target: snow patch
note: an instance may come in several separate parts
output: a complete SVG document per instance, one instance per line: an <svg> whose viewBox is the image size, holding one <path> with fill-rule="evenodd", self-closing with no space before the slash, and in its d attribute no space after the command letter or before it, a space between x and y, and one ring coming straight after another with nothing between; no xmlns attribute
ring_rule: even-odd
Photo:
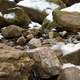
<svg viewBox="0 0 80 80"><path fill-rule="evenodd" d="M45 18L51 22L53 22L53 16L51 12L50 14Z"/></svg>
<svg viewBox="0 0 80 80"><path fill-rule="evenodd" d="M10 13L8 14L4 14L4 16L3 17L7 19L14 19L16 15L14 14L16 13Z"/></svg>
<svg viewBox="0 0 80 80"><path fill-rule="evenodd" d="M62 51L64 55L66 55L76 51L80 49L80 43L76 44L68 43L70 44L64 45L61 47L61 51Z"/></svg>
<svg viewBox="0 0 80 80"><path fill-rule="evenodd" d="M35 22L31 22L29 25L30 28L28 29L34 29L32 28L36 29L40 29L41 27L41 25L40 24Z"/></svg>
<svg viewBox="0 0 80 80"><path fill-rule="evenodd" d="M64 65L63 63L62 69L64 69L74 67L80 69L80 66L69 63L65 63Z"/></svg>
<svg viewBox="0 0 80 80"><path fill-rule="evenodd" d="M24 1L20 1L17 5L18 5L31 8L41 10L39 11L43 11L47 9L53 10L59 7L60 6L54 3L51 3L45 0L22 0Z"/></svg>
<svg viewBox="0 0 80 80"><path fill-rule="evenodd" d="M65 44L60 42L58 43L57 43L51 47L52 49L59 50L63 53L63 57L64 56L68 54L72 54L70 53L80 50L80 43L76 44L71 43Z"/></svg>
<svg viewBox="0 0 80 80"><path fill-rule="evenodd" d="M15 1L13 0L8 0L13 2Z"/></svg>
<svg viewBox="0 0 80 80"><path fill-rule="evenodd" d="M3 16L2 13L3 12L0 12L0 16Z"/></svg>
<svg viewBox="0 0 80 80"><path fill-rule="evenodd" d="M80 12L80 2L78 3L76 3L69 7L62 9L61 10L61 11L72 12Z"/></svg>

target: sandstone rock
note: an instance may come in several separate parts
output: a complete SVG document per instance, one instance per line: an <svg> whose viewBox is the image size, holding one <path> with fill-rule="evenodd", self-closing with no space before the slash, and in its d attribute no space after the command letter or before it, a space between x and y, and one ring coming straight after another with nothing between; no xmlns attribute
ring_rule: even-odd
<svg viewBox="0 0 80 80"><path fill-rule="evenodd" d="M79 21L80 13L78 12L73 12L63 11L57 10L53 12L54 19L57 23L59 26L60 27L64 28L63 29L75 31L80 31L80 19Z"/></svg>
<svg viewBox="0 0 80 80"><path fill-rule="evenodd" d="M22 36L17 39L16 43L20 45L24 45L26 42L26 38L23 36Z"/></svg>
<svg viewBox="0 0 80 80"><path fill-rule="evenodd" d="M41 43L40 39L32 38L29 42L28 44L32 47L36 48L37 47L41 47L42 44Z"/></svg>
<svg viewBox="0 0 80 80"><path fill-rule="evenodd" d="M24 30L18 26L12 25L11 25L7 27L2 29L1 34L6 38L15 38L20 36L21 35L21 31Z"/></svg>
<svg viewBox="0 0 80 80"><path fill-rule="evenodd" d="M47 47L42 47L40 48L34 49L26 52L28 52L30 56L30 57L34 59L36 63L35 66L35 70L38 75L42 78L48 78L52 76L59 75L60 73L60 68L61 64L56 54L56 52L53 52L55 51Z"/></svg>
<svg viewBox="0 0 80 80"><path fill-rule="evenodd" d="M16 8L11 8L6 10L2 10L0 13L0 26L4 26L12 24L10 25L13 25L14 24L22 27L26 25L26 26L32 21L30 19L23 9L19 7L14 7Z"/></svg>
<svg viewBox="0 0 80 80"><path fill-rule="evenodd" d="M34 63L34 61L28 57L28 55L24 52L20 50L12 48L12 47L7 46L4 44L0 43L0 80L26 80L24 79L28 80L30 76L30 73L28 73L32 70L32 66Z"/></svg>

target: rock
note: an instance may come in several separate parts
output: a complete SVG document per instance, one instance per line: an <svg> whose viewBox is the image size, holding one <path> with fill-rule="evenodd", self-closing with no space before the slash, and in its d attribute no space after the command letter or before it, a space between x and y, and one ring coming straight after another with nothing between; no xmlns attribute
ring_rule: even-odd
<svg viewBox="0 0 80 80"><path fill-rule="evenodd" d="M1 34L6 38L15 38L21 36L21 33L23 29L18 26L12 25L8 26L7 27L2 29Z"/></svg>
<svg viewBox="0 0 80 80"><path fill-rule="evenodd" d="M35 22L31 22L29 25L28 33L29 31L29 33L34 35L35 36L39 35L37 34L42 32L40 32L42 27L41 28L41 24Z"/></svg>
<svg viewBox="0 0 80 80"><path fill-rule="evenodd" d="M80 66L79 68L76 66L70 64L66 65L69 67L64 68L58 79L59 80L79 80L80 78Z"/></svg>
<svg viewBox="0 0 80 80"><path fill-rule="evenodd" d="M4 44L0 43L0 80L29 80L30 74L29 72L32 70L32 67L34 63L35 62L31 59L29 57L26 53L20 50L12 48L13 47L7 46Z"/></svg>
<svg viewBox="0 0 80 80"><path fill-rule="evenodd" d="M28 43L30 46L35 48L43 46L42 45L40 39L34 38L32 38Z"/></svg>
<svg viewBox="0 0 80 80"><path fill-rule="evenodd" d="M23 9L19 7L14 7L16 8L11 8L3 11L3 9L0 13L0 26L13 25L13 24L16 25L23 27L26 25L27 26L31 21L29 17Z"/></svg>
<svg viewBox="0 0 80 80"><path fill-rule="evenodd" d="M63 51L63 56L61 58L62 62L67 63L71 63L77 65L79 65L80 63L80 57L79 59L80 55L79 52L80 54L80 43L77 44L71 44L63 45L61 48L62 53Z"/></svg>
<svg viewBox="0 0 80 80"><path fill-rule="evenodd" d="M34 36L33 34L29 34L28 36L27 34L27 38L26 36L27 40L30 40L35 37Z"/></svg>
<svg viewBox="0 0 80 80"><path fill-rule="evenodd" d="M63 0L64 3L68 6L72 5L72 4L80 2L80 0Z"/></svg>
<svg viewBox="0 0 80 80"><path fill-rule="evenodd" d="M13 2L8 0L0 0L0 11L5 10L11 8L13 8L17 5Z"/></svg>
<svg viewBox="0 0 80 80"><path fill-rule="evenodd" d="M26 38L23 36L22 36L17 39L16 43L20 45L24 45L26 42Z"/></svg>
<svg viewBox="0 0 80 80"><path fill-rule="evenodd" d="M23 0L13 0L17 3L21 1Z"/></svg>
<svg viewBox="0 0 80 80"><path fill-rule="evenodd" d="M54 32L52 31L48 33L50 40L51 38L55 38L59 37L59 34L57 32Z"/></svg>
<svg viewBox="0 0 80 80"><path fill-rule="evenodd" d="M47 47L40 47L42 48L38 48L31 50L27 51L27 52L30 56L30 57L34 59L36 63L34 67L36 72L38 75L39 76L41 77L39 78L45 78L43 79L48 78L52 77L50 76L55 76L60 74L60 68L61 64L56 54L56 52L53 52L55 51Z"/></svg>
<svg viewBox="0 0 80 80"><path fill-rule="evenodd" d="M37 22L41 24L42 24L42 23L44 19L48 14L44 12L39 11L31 8L25 7L19 6L25 10L25 11L29 16L32 21Z"/></svg>
<svg viewBox="0 0 80 80"><path fill-rule="evenodd" d="M80 57L79 59L80 55L79 52L80 54L80 50L76 50L78 51L75 51L66 55L61 57L62 62L67 63L68 62L69 64L69 62L73 64L78 65L80 64Z"/></svg>
<svg viewBox="0 0 80 80"><path fill-rule="evenodd" d="M80 17L80 13L78 12L71 12L65 11L57 10L53 12L54 19L57 23L59 26L60 27L66 30L68 30L71 31L69 30L76 31L80 31L80 19L79 21Z"/></svg>

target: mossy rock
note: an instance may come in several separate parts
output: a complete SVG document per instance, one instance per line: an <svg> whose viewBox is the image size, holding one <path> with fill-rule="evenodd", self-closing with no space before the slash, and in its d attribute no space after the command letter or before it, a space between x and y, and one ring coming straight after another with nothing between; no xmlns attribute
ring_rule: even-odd
<svg viewBox="0 0 80 80"><path fill-rule="evenodd" d="M18 7L14 7L16 8L12 8L2 11L2 16L1 17L3 18L3 22L5 23L1 24L0 25L2 25L7 24L4 26L14 24L20 26L25 26L26 25L27 26L31 21L29 17L22 8ZM1 20L2 20L2 19L1 18ZM1 21L0 20L0 22L1 22Z"/></svg>
<svg viewBox="0 0 80 80"><path fill-rule="evenodd" d="M13 25L9 25L11 26L7 26L6 28L1 29L1 34L6 38L16 38L20 36L21 36L22 31L23 29L18 26Z"/></svg>
<svg viewBox="0 0 80 80"><path fill-rule="evenodd" d="M78 12L68 12L57 10L56 9L53 13L54 18L54 22L55 20L56 22L59 26L59 27L63 28L67 30L78 31L80 31L80 13Z"/></svg>
<svg viewBox="0 0 80 80"><path fill-rule="evenodd" d="M16 6L16 3L8 0L0 0L0 11L7 9L12 8Z"/></svg>

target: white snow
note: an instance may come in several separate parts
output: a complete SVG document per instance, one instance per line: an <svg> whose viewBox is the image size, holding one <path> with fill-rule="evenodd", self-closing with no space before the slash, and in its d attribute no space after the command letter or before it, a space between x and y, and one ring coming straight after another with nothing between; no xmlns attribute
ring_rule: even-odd
<svg viewBox="0 0 80 80"><path fill-rule="evenodd" d="M15 1L13 0L8 0L13 2Z"/></svg>
<svg viewBox="0 0 80 80"><path fill-rule="evenodd" d="M62 31L64 32L60 32L58 33L63 36L68 33L66 32L68 31Z"/></svg>
<svg viewBox="0 0 80 80"><path fill-rule="evenodd" d="M14 19L16 15L14 14L16 13L10 13L8 14L4 14L4 16L3 17L7 19Z"/></svg>
<svg viewBox="0 0 80 80"><path fill-rule="evenodd" d="M24 1L20 1L17 5L18 5L31 8L37 9L41 11L43 11L47 9L53 10L59 7L60 6L54 3L51 3L45 0L22 0Z"/></svg>
<svg viewBox="0 0 80 80"><path fill-rule="evenodd" d="M0 12L0 16L3 16L2 13L3 12Z"/></svg>
<svg viewBox="0 0 80 80"><path fill-rule="evenodd" d="M0 39L4 38L3 37L0 32Z"/></svg>
<svg viewBox="0 0 80 80"><path fill-rule="evenodd" d="M63 63L62 69L64 69L74 67L80 69L80 66L72 64L73 63L65 63L64 65Z"/></svg>
<svg viewBox="0 0 80 80"><path fill-rule="evenodd" d="M76 51L79 50L80 50L80 43L76 44L71 43L65 44L60 42L58 43L57 43L51 47L52 49L59 50L63 53L63 57L64 56L71 53Z"/></svg>
<svg viewBox="0 0 80 80"><path fill-rule="evenodd" d="M61 50L63 53L65 55L69 54L78 50L80 50L80 43L76 44L68 43L67 45L63 45L61 48Z"/></svg>
<svg viewBox="0 0 80 80"><path fill-rule="evenodd" d="M45 18L51 22L53 22L53 16L51 12L50 14Z"/></svg>
<svg viewBox="0 0 80 80"><path fill-rule="evenodd" d="M62 43L64 42L58 42L56 43L50 48L56 50L60 50L61 52L61 47L66 44Z"/></svg>
<svg viewBox="0 0 80 80"><path fill-rule="evenodd" d="M34 29L32 28L36 29L40 29L41 27L41 25L40 24L35 22L31 22L28 26L31 27L28 29Z"/></svg>
<svg viewBox="0 0 80 80"><path fill-rule="evenodd" d="M80 2L78 3L76 3L69 7L62 9L61 10L61 11L72 12L80 12Z"/></svg>
<svg viewBox="0 0 80 80"><path fill-rule="evenodd" d="M59 8L59 5L54 3L49 2L45 0L22 0L24 1L20 1L20 2L16 4L18 5L31 8L41 11L45 11L48 15L49 14L46 18L48 20L52 22L53 20L52 11L56 9L57 8Z"/></svg>

